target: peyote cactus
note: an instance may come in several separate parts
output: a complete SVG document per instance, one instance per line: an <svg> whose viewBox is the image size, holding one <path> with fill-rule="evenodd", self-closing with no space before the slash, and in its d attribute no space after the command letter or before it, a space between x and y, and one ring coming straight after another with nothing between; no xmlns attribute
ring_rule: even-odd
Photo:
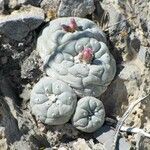
<svg viewBox="0 0 150 150"><path fill-rule="evenodd" d="M48 77L43 77L34 87L31 93L31 98L30 103L32 111L33 114L41 121L46 124L53 125L63 124L67 122L71 117L74 112L76 105L76 103L77 99L75 94L71 88L68 85L61 81L52 79Z"/></svg>
<svg viewBox="0 0 150 150"><path fill-rule="evenodd" d="M37 41L37 49L42 59L45 60L46 56L50 54L57 49L57 48L62 46L67 43L78 40L84 37L94 38L95 39L102 42L106 43L106 39L104 34L98 26L93 22L87 19L80 18L78 17L74 17L72 20L72 17L66 17L62 18L59 18L52 21L51 21L47 27L45 27ZM76 46L79 48L80 45ZM73 44L72 47L74 46Z"/></svg>
<svg viewBox="0 0 150 150"><path fill-rule="evenodd" d="M83 38L76 41L71 41L71 42L60 47L52 54L46 64L45 69L46 73L53 78L55 78L61 80L66 83L67 83L74 89L78 96L82 97L87 96L92 96L97 97L101 95L106 89L112 80L115 74L116 69L115 66L115 62L107 47L105 43L101 42L99 42L95 39L91 38ZM75 46L80 45L80 48L79 48ZM91 52L88 51L90 50Z"/></svg>
<svg viewBox="0 0 150 150"><path fill-rule="evenodd" d="M39 51L40 55L45 62L45 70L47 74L52 77L63 81L67 83L74 89L78 96L82 97L87 96L92 96L97 97L101 95L106 89L112 80L115 74L116 70L115 66L115 62L107 47L105 43L106 41L105 37L103 33L93 22L86 19L76 18L72 19L70 18L60 18L55 20L51 22L49 26L44 29L42 34L39 38L37 43L37 47Z"/></svg>
<svg viewBox="0 0 150 150"><path fill-rule="evenodd" d="M115 61L113 57L110 53L106 44L106 39L104 34L95 23L87 19L75 17L73 18L69 17L67 18L59 18L52 21L50 23L42 32L37 42L37 49L44 63L44 70L49 77L45 77L40 80L35 86L32 91L31 96L31 106L32 112L38 119L47 124L52 125L64 124L66 122L70 119L75 111L72 121L73 125L78 129L85 132L93 132L100 127L101 127L104 121L105 113L104 107L101 101L93 97L99 97L106 89L114 77L116 70L116 66ZM77 97L84 97L79 100L76 109L76 103Z"/></svg>
<svg viewBox="0 0 150 150"><path fill-rule="evenodd" d="M104 107L101 101L93 97L91 97L87 96L87 97L82 98L78 101L76 109L74 115L72 119L72 124L78 129L84 132L88 132L89 133L93 132L102 126L104 122L105 118L105 112Z"/></svg>

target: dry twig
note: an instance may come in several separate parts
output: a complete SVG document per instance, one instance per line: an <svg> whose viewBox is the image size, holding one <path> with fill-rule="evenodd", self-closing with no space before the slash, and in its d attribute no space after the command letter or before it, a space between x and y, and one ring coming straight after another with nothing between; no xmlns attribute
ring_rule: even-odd
<svg viewBox="0 0 150 150"><path fill-rule="evenodd" d="M132 17L128 17L127 19L124 19L120 21L116 22L116 23L109 26L105 29L104 30L104 31L108 31L108 30L116 25L117 25L124 22L124 21L128 21L127 20L135 18L137 16L130 16Z"/></svg>
<svg viewBox="0 0 150 150"><path fill-rule="evenodd" d="M123 126L120 128L120 131L124 132L135 133L139 133L146 137L150 138L150 134L145 132L145 131L139 128L135 128Z"/></svg>
<svg viewBox="0 0 150 150"><path fill-rule="evenodd" d="M118 122L117 124L115 133L112 147L112 150L115 150L118 137L119 133L120 130L123 124L127 118L131 113L134 107L142 101L147 99L150 98L150 94L148 94L148 95L135 101L132 103L131 104L125 112L124 114Z"/></svg>

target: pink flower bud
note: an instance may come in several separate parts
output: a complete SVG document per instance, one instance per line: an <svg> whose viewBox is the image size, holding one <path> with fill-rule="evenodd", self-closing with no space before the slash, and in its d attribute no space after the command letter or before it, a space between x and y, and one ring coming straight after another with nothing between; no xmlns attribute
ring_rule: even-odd
<svg viewBox="0 0 150 150"><path fill-rule="evenodd" d="M72 30L75 31L77 28L78 27L74 18L71 18L70 24L69 25Z"/></svg>
<svg viewBox="0 0 150 150"><path fill-rule="evenodd" d="M61 25L64 31L69 32L71 32L72 28L71 30L70 26L65 25Z"/></svg>
<svg viewBox="0 0 150 150"><path fill-rule="evenodd" d="M84 48L82 52L82 60L86 62L90 62L92 60L93 56L93 50L90 48Z"/></svg>
<svg viewBox="0 0 150 150"><path fill-rule="evenodd" d="M69 24L70 25L63 25L65 24L61 25L64 31L69 32L75 32L75 31L78 27L74 18L72 18Z"/></svg>

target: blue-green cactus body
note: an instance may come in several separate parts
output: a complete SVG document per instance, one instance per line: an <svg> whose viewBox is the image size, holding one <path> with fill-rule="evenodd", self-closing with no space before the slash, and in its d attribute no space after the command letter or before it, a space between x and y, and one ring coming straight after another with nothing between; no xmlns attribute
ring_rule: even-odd
<svg viewBox="0 0 150 150"><path fill-rule="evenodd" d="M45 70L47 74L53 78L55 78L63 81L68 84L74 89L78 96L82 97L87 96L92 96L97 97L101 95L106 89L112 80L115 74L116 70L116 64L105 43L101 42L99 42L95 39L91 38L85 38L85 37L75 41L71 41L71 42L60 47L49 57L49 59L46 64ZM93 60L89 63L84 63L80 62L79 56L82 52L83 48L91 48L93 51Z"/></svg>
<svg viewBox="0 0 150 150"><path fill-rule="evenodd" d="M76 103L77 99L75 94L71 88L68 85L61 81L52 79L48 77L45 77L41 79L40 80L33 88L31 95L30 103L32 112L36 117L38 119L44 123L46 124L53 125L57 125L66 123L71 117L74 112L76 105Z"/></svg>
<svg viewBox="0 0 150 150"><path fill-rule="evenodd" d="M99 97L106 89L114 77L116 70L116 66L115 61L113 57L110 53L106 45L106 39L104 34L97 25L93 22L87 19L80 18L74 17L77 25L77 29L73 32L67 32L61 25L69 25L71 17L67 18L61 18L51 21L49 25L44 29L41 35L38 39L37 45L37 49L41 57L45 63L45 70L48 75L53 78L61 80L66 83L70 85L75 91L78 96L82 97L86 96L90 96ZM79 58L84 48L91 48L93 52L93 58L91 62L87 63L81 62L80 58Z"/></svg>
<svg viewBox="0 0 150 150"><path fill-rule="evenodd" d="M38 39L37 42L37 49L42 59L45 60L45 58L53 52L59 47L63 46L64 44L69 43L73 41L75 41L81 38L86 37L93 38L99 41L106 43L106 40L105 35L99 27L93 22L87 19L80 18L78 17L74 17L75 20L78 26L78 29L74 32L66 32L62 27L62 25L67 25L69 24L72 17L62 17L64 18L59 18L52 21L51 21L47 27L45 27ZM71 44L72 46L70 47L73 47L73 45Z"/></svg>
<svg viewBox="0 0 150 150"><path fill-rule="evenodd" d="M104 107L101 101L93 97L84 97L78 101L76 109L74 115L72 119L72 124L78 129L84 132L90 133L95 131L103 125L105 118L105 112Z"/></svg>
<svg viewBox="0 0 150 150"><path fill-rule="evenodd" d="M52 125L64 124L71 118L74 112L72 120L72 124L78 129L85 132L93 132L100 127L101 127L104 121L105 113L104 107L101 101L93 97L98 97L106 90L108 85L110 84L114 77L116 72L116 64L114 59L108 49L105 35L99 27L93 22L87 19L80 18L76 17L70 23L71 17L65 17L56 19L50 22L48 26L44 28L42 32L37 41L37 49L44 63L44 70L49 77L44 77L36 84L31 93L31 101L30 101L32 112L38 119L47 124ZM78 101L77 108L76 106L77 96L82 98Z"/></svg>

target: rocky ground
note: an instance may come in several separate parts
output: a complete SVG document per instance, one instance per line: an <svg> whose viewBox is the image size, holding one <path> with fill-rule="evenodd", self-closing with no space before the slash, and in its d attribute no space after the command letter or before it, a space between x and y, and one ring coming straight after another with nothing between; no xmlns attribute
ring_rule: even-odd
<svg viewBox="0 0 150 150"><path fill-rule="evenodd" d="M58 150L102 150L104 149L109 150L114 135L114 131L117 120L121 117L132 102L150 93L150 8L150 4L149 0L90 0L81 0L82 2L75 0L10 0L0 0L0 86L0 150L40 150ZM105 93L100 98L103 102L105 106L107 116L107 120L104 126L94 133L90 134L81 133L77 130L69 123L59 126L44 126L36 121L30 110L29 102L30 98L30 92L34 84L42 76L42 63L36 49L36 41L40 32L46 23L58 17L62 17L65 16L76 16L88 18L96 22L103 30L107 36L109 48L115 59L117 64L117 74ZM141 128L143 131L150 132L150 98L137 105L127 119L124 125L134 128ZM122 135L118 143L117 149L122 150L137 149L141 150L150 149L150 140L141 134L134 134L125 132L120 135Z"/></svg>

